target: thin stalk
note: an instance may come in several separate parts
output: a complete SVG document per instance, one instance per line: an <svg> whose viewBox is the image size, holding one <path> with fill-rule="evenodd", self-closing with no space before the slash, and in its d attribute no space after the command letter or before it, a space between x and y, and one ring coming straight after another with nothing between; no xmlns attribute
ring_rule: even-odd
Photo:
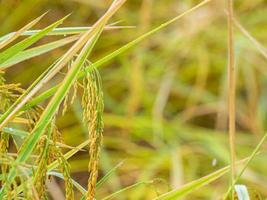
<svg viewBox="0 0 267 200"><path fill-rule="evenodd" d="M229 134L230 156L230 165L231 183L230 181L231 186L230 186L232 189L235 179L236 172L235 165L235 161L236 157L235 153L235 133L236 129L235 124L235 120L236 116L235 115L236 107L235 103L236 93L236 87L235 72L234 59L235 61L234 54L234 48L233 27L233 0L228 0L227 2L228 18L227 16L228 26L228 104L229 130ZM231 199L234 199L234 190L232 190L231 193Z"/></svg>

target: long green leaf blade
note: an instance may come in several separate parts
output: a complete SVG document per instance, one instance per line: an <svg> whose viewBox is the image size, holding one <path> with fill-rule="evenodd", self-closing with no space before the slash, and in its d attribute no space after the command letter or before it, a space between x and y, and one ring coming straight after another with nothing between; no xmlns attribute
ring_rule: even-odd
<svg viewBox="0 0 267 200"><path fill-rule="evenodd" d="M45 35L48 36L59 36L64 35L62 36L78 34L83 33L91 29L92 27L88 26L90 27L68 27L56 28L54 29L50 32ZM109 25L105 27L104 30L112 30L130 28L135 28L132 26L119 26ZM42 30L29 30L24 32L23 32L18 36L30 36L35 34L41 31ZM14 32L10 33L1 37L0 38L0 42L6 41L7 40L17 34L19 33L17 32Z"/></svg>
<svg viewBox="0 0 267 200"><path fill-rule="evenodd" d="M212 173L208 175L197 180L191 182L185 185L180 188L173 190L160 196L154 199L157 200L175 200L182 197L187 194L193 192L193 191L202 187L216 180L228 172L230 168L228 166L224 168L223 168Z"/></svg>
<svg viewBox="0 0 267 200"><path fill-rule="evenodd" d="M60 25L68 16L67 14L67 16L50 25L41 31L35 34L28 38L27 38L20 42L16 44L11 47L0 53L0 64L2 64L9 59L33 44L42 38L56 27Z"/></svg>
<svg viewBox="0 0 267 200"><path fill-rule="evenodd" d="M53 42L36 47L23 51L19 53L14 57L11 58L2 64L1 63L0 68L7 68L21 62L34 57L41 55L58 48L68 44L78 39L78 37L76 36L73 36L66 38Z"/></svg>
<svg viewBox="0 0 267 200"><path fill-rule="evenodd" d="M44 13L44 14L40 16L26 25L9 37L6 40L0 41L0 49L1 49L9 44L19 37L19 36L25 32L33 26L39 22L46 13Z"/></svg>

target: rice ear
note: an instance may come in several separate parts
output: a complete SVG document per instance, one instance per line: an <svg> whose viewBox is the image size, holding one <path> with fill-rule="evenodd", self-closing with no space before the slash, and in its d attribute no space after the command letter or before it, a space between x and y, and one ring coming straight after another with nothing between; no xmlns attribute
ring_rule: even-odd
<svg viewBox="0 0 267 200"><path fill-rule="evenodd" d="M89 71L83 80L84 91L82 99L83 115L83 121L87 124L88 128L89 146L89 161L88 168L89 174L88 185L88 189L86 197L87 200L93 200L95 195L95 190L98 176L98 172L99 158L102 142L103 124L103 96L101 80L98 70L94 68L90 73Z"/></svg>

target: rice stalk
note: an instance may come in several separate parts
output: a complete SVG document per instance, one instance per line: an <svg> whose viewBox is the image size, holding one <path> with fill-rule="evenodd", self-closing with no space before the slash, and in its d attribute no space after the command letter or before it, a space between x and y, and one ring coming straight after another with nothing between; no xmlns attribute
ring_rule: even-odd
<svg viewBox="0 0 267 200"><path fill-rule="evenodd" d="M49 72L37 82L36 82L30 87L31 89L15 102L4 114L0 119L0 131L24 105L25 104L29 101L31 97L39 91L43 86L45 84L53 78L75 55L78 51L82 49L82 47L86 44L88 40L92 39L96 34L97 36L98 31L105 26L108 21L125 2L127 0L117 0L119 1L114 1L113 3L107 11L92 27L89 31L85 32L73 46L68 50L52 68ZM2 57L6 58L9 54L9 53L13 51L9 50L8 53L4 54ZM4 59L1 60L1 53L0 55L0 63L3 63ZM57 23L61 22L66 18L64 18L58 22L54 23L57 25ZM16 51L20 52L15 48Z"/></svg>
<svg viewBox="0 0 267 200"><path fill-rule="evenodd" d="M48 125L57 112L59 106L71 87L75 81L79 72L83 65L86 59L91 52L93 48L103 29L103 27L107 21L115 12L122 4L123 0L119 2L121 3L114 7L112 6L107 15L105 15L109 17L103 19L103 23L101 20L95 27L97 34L87 41L85 45L66 76L63 81L61 86L55 95L51 100L33 129L31 134L25 141L16 160L16 163L21 164L27 160L30 156L36 145L38 141L43 134ZM14 167L9 171L5 185L1 188L0 193L0 198L3 198L7 191L7 189L16 177L16 171Z"/></svg>
<svg viewBox="0 0 267 200"><path fill-rule="evenodd" d="M231 185L231 189L234 183L236 173L235 164L236 155L235 148L235 129L236 129L235 125L236 115L235 117L236 107L235 103L236 94L235 65L234 49L233 22L233 0L228 0L227 3L228 17L227 15L228 27L228 102L229 132L230 157L230 161ZM234 190L232 189L231 195L231 199L234 199Z"/></svg>

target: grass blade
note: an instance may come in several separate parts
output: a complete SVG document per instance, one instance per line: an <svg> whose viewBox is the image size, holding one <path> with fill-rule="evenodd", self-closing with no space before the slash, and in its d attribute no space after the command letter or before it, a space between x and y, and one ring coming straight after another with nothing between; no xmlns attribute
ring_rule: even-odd
<svg viewBox="0 0 267 200"><path fill-rule="evenodd" d="M18 136L22 138L27 138L25 137L29 136L30 133L26 131L21 130L12 128L10 127L4 127L3 130L3 132L8 133L14 136ZM76 149L76 147L73 147L62 143L56 142L57 146L58 146L62 148L72 149ZM79 151L84 151L83 149L79 149ZM52 144L53 143L50 139L50 143Z"/></svg>
<svg viewBox="0 0 267 200"><path fill-rule="evenodd" d="M8 133L15 136L20 136L18 137L24 138L28 136L29 134L28 132L12 128L8 127L4 127L3 130L3 132Z"/></svg>
<svg viewBox="0 0 267 200"><path fill-rule="evenodd" d="M68 27L56 28L47 34L45 35L48 36L62 36L78 34L86 32L92 28L92 27L88 26L90 27ZM105 26L104 30L112 30L130 28L134 28L134 26L121 26L107 25L109 26ZM30 30L23 32L18 36L30 36L35 34L39 32L41 32L41 30ZM17 34L17 32L13 32L6 35L5 35L0 38L0 42L6 41L7 40Z"/></svg>
<svg viewBox="0 0 267 200"><path fill-rule="evenodd" d="M91 27L64 27L62 28L56 28L54 29L49 33L47 35L55 36L64 35L62 36L77 34L84 33L93 28ZM131 26L111 26L107 25L109 26L105 26L104 30L112 30L128 28L134 28ZM41 31L42 30L28 30L30 31L26 31L22 34L21 35L27 36L32 35Z"/></svg>
<svg viewBox="0 0 267 200"><path fill-rule="evenodd" d="M40 21L47 12L45 13L39 17L29 23L16 32L12 35L10 35L10 37L5 40L4 39L1 43L0 41L0 49L1 49L6 46L12 42L16 39L22 34L33 26Z"/></svg>
<svg viewBox="0 0 267 200"><path fill-rule="evenodd" d="M175 200L182 197L187 194L193 192L193 191L202 187L216 180L228 172L229 172L230 167L228 166L224 168L223 168L212 173L208 175L197 180L191 182L185 185L180 188L173 190L160 196L154 199L157 200Z"/></svg>
<svg viewBox="0 0 267 200"><path fill-rule="evenodd" d="M73 42L79 38L76 36L72 36L67 38L66 38L53 42L36 47L23 51L19 53L14 57L13 57L2 64L1 63L0 68L4 68L5 69L9 67L18 63L34 57L41 55L58 48Z"/></svg>
<svg viewBox="0 0 267 200"><path fill-rule="evenodd" d="M113 193L108 196L105 197L101 200L106 200L111 199L116 196L126 191L139 186L142 185L147 184L151 184L154 182L152 181L141 181L143 182L139 182L124 188Z"/></svg>
<svg viewBox="0 0 267 200"><path fill-rule="evenodd" d="M67 14L67 16L50 25L44 29L42 31L35 34L28 38L27 38L20 42L16 44L11 47L0 53L0 64L2 64L9 59L33 44L42 38L48 33L61 24L68 16Z"/></svg>
<svg viewBox="0 0 267 200"><path fill-rule="evenodd" d="M106 179L107 181L108 179L116 170L122 166L123 162L124 161L121 162L118 164L113 168L104 176L97 182L96 187L100 187L105 181L106 183Z"/></svg>

